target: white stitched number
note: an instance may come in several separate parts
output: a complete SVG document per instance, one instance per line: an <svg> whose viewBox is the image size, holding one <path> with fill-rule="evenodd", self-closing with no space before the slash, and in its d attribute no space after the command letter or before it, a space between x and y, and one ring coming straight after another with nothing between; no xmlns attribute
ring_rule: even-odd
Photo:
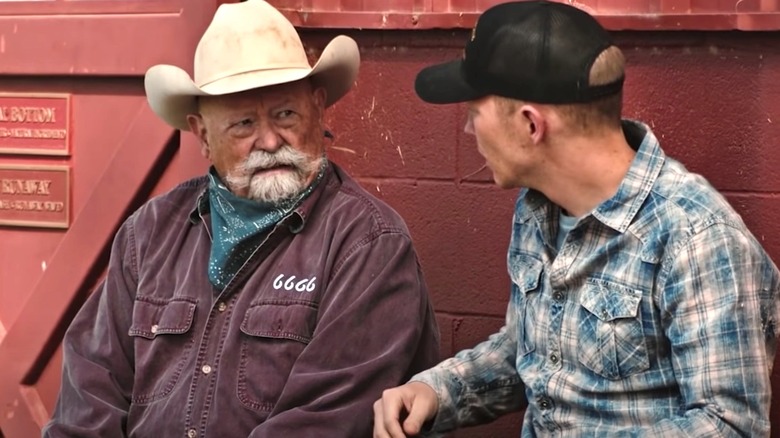
<svg viewBox="0 0 780 438"><path fill-rule="evenodd" d="M281 274L274 280L273 285L274 289L278 290L283 288L288 291L294 290L300 292L312 292L316 286L315 282L317 277L309 278L302 279L296 282L296 276L291 276L285 280L285 275Z"/></svg>

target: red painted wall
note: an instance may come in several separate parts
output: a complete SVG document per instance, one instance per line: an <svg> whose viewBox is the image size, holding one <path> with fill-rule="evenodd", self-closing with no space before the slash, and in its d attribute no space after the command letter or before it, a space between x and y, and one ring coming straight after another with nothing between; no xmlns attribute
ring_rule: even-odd
<svg viewBox="0 0 780 438"><path fill-rule="evenodd" d="M474 174L483 164L471 137L463 134L464 111L462 106L432 106L419 101L412 90L415 73L425 65L460 57L467 31L348 31L360 44L363 62L356 89L330 111L329 120L337 139L329 155L361 180L365 186L395 207L406 219L415 240L439 316L444 355L475 345L502 325L510 286L504 262L515 192L496 189L487 170ZM627 32L614 34L628 58L625 115L641 119L653 127L667 153L703 175L728 196L751 229L777 262L780 258L780 236L776 223L780 210L780 171L775 161L780 155L780 33ZM487 426L459 431L456 437L517 437L521 418L517 413ZM304 39L315 54L333 35L333 31L304 31ZM776 424L774 435L780 437L780 409L775 409Z"/></svg>

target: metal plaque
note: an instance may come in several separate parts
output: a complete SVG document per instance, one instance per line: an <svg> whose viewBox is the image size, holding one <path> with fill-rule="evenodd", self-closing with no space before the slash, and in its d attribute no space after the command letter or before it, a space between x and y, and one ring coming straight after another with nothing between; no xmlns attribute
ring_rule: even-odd
<svg viewBox="0 0 780 438"><path fill-rule="evenodd" d="M13 226L59 228L69 228L71 204L70 199L70 170L69 166L43 165L0 165L0 226Z"/></svg>
<svg viewBox="0 0 780 438"><path fill-rule="evenodd" d="M36 94L0 93L0 153L62 156L70 154L70 94Z"/></svg>

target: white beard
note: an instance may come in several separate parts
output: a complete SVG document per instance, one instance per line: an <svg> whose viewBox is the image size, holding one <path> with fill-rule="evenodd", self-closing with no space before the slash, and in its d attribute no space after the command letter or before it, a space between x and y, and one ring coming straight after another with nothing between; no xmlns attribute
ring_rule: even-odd
<svg viewBox="0 0 780 438"><path fill-rule="evenodd" d="M258 201L274 204L293 197L300 193L306 188L307 176L294 169L288 171L278 172L272 175L256 175L251 178L248 193L249 198Z"/></svg>
<svg viewBox="0 0 780 438"><path fill-rule="evenodd" d="M274 153L259 151L252 152L244 164L237 167L233 174L225 177L225 181L232 190L241 189L248 187L248 198L257 201L274 204L294 197L304 191L310 181L310 177L319 169L322 163L323 157L312 159L288 145L284 145ZM266 169L273 168L281 165L289 166L289 168L277 171L269 175L254 173Z"/></svg>

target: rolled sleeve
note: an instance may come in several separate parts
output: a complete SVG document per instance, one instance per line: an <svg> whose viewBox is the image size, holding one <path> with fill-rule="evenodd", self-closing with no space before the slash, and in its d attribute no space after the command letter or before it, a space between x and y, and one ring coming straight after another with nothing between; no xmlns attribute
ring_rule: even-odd
<svg viewBox="0 0 780 438"><path fill-rule="evenodd" d="M421 382L430 386L436 391L439 403L439 408L433 423L427 427L432 432L445 432L456 428L484 423L492 420L503 414L518 410L526 404L523 385L515 367L516 342L511 330L506 329L514 326L516 310L510 305L508 309L507 324L485 341L470 349L462 351L431 369L413 376L411 380Z"/></svg>

